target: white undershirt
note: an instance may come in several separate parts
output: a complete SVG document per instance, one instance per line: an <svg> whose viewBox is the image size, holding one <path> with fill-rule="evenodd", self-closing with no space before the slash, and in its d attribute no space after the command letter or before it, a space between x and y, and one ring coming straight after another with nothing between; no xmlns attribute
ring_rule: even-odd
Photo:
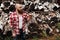
<svg viewBox="0 0 60 40"><path fill-rule="evenodd" d="M19 15L19 28L22 29L22 25L23 21L22 15Z"/></svg>

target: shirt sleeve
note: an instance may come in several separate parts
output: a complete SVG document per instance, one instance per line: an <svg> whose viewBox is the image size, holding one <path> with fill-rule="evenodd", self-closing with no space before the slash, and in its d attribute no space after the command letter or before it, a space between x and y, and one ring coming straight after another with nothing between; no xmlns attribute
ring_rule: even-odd
<svg viewBox="0 0 60 40"><path fill-rule="evenodd" d="M30 17L27 13L27 22L30 18Z"/></svg>
<svg viewBox="0 0 60 40"><path fill-rule="evenodd" d="M12 29L13 25L13 17L12 13L9 17L9 25Z"/></svg>
<svg viewBox="0 0 60 40"><path fill-rule="evenodd" d="M27 19L27 22L30 18L29 14L25 13L24 14L23 16L25 16L23 17Z"/></svg>

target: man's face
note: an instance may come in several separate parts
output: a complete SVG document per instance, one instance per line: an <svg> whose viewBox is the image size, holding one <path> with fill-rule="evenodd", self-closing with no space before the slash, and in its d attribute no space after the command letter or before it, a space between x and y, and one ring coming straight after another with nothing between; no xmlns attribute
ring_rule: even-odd
<svg viewBox="0 0 60 40"><path fill-rule="evenodd" d="M23 7L21 4L16 4L16 8L18 11L22 11Z"/></svg>

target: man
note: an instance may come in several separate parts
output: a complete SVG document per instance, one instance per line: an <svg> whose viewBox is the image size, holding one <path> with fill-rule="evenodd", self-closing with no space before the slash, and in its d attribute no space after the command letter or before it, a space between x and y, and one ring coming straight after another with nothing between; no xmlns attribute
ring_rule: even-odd
<svg viewBox="0 0 60 40"><path fill-rule="evenodd" d="M25 40L24 36L25 28L26 28L25 25L28 20L29 20L29 16L30 15L26 14L27 13L23 11L23 7L22 4L17 4L15 5L16 11L10 14L9 21L10 26L12 29L12 35L14 38L14 40L17 40L17 35L19 35L20 33L21 40Z"/></svg>

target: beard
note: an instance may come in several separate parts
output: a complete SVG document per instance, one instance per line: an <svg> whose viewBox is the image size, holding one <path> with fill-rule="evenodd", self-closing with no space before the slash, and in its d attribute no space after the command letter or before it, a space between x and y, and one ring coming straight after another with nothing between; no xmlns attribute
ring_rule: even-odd
<svg viewBox="0 0 60 40"><path fill-rule="evenodd" d="M23 10L17 10L19 14L22 14L23 12Z"/></svg>

